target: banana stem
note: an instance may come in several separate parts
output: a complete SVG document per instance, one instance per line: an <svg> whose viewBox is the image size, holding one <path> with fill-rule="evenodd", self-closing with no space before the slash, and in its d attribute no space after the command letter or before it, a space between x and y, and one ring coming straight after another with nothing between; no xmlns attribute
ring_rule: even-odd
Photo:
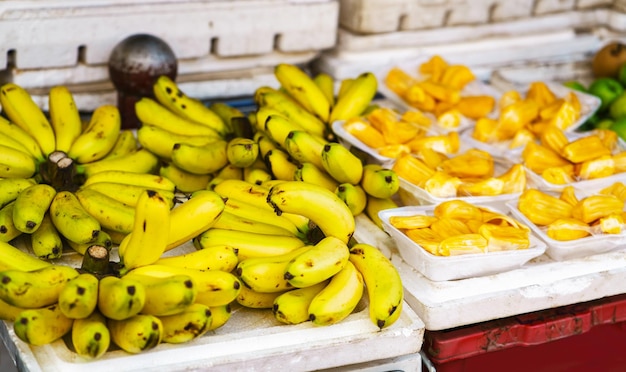
<svg viewBox="0 0 626 372"><path fill-rule="evenodd" d="M81 271L90 273L99 277L111 274L109 259L109 250L104 246L95 244L89 247L84 254L83 259L81 265Z"/></svg>

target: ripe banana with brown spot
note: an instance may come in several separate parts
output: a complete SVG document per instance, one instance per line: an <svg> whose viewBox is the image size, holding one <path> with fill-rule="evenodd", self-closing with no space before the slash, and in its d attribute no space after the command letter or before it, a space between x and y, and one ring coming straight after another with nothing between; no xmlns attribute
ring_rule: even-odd
<svg viewBox="0 0 626 372"><path fill-rule="evenodd" d="M329 175L339 183L349 183L355 185L359 184L363 175L363 164L360 159L344 146L335 142L328 142L322 149L320 157L321 157L322 167Z"/></svg>
<svg viewBox="0 0 626 372"><path fill-rule="evenodd" d="M308 310L311 302L316 295L328 284L329 280L327 280L308 287L294 289L283 293L276 297L272 306L272 311L276 319L281 322L287 324L298 324L308 321L310 316Z"/></svg>
<svg viewBox="0 0 626 372"><path fill-rule="evenodd" d="M51 263L40 259L29 253L21 250L6 242L0 241L0 271L9 270L34 271L53 265Z"/></svg>
<svg viewBox="0 0 626 372"><path fill-rule="evenodd" d="M158 277L133 273L132 271L124 276L139 282L143 285L146 295L144 305L140 313L158 316L164 316L176 314L182 312L189 306L194 303L198 292L197 288L192 277L188 275L175 275L164 277Z"/></svg>
<svg viewBox="0 0 626 372"><path fill-rule="evenodd" d="M82 132L82 123L79 111L71 91L65 86L53 86L50 90L48 96L50 122L54 131L56 143L55 150L68 153L74 141L79 137Z"/></svg>
<svg viewBox="0 0 626 372"><path fill-rule="evenodd" d="M60 258L63 252L63 240L60 234L52 222L49 213L45 213L44 217L38 228L30 234L31 248L34 255L39 258L49 260L54 260Z"/></svg>
<svg viewBox="0 0 626 372"><path fill-rule="evenodd" d="M13 220L13 212L15 203L16 202L12 201L0 209L0 242L7 243L18 237L23 234L20 230L15 227Z"/></svg>
<svg viewBox="0 0 626 372"><path fill-rule="evenodd" d="M172 131L151 125L142 125L137 131L137 139L140 145L165 160L170 160L171 158L173 146L177 143L182 143L197 146L203 146L222 138L216 134L212 136L205 135L201 136L197 135L188 135L172 132Z"/></svg>
<svg viewBox="0 0 626 372"><path fill-rule="evenodd" d="M305 242L296 237L290 236L260 234L248 232L220 229L212 227L194 238L194 244L198 247L204 248L216 245L228 245L237 249L238 255L240 261L250 257L262 257L273 256L287 253L304 246Z"/></svg>
<svg viewBox="0 0 626 372"><path fill-rule="evenodd" d="M105 276L99 280L97 309L108 319L120 320L129 318L138 314L144 306L146 294L145 289L142 284L129 278L110 276Z"/></svg>
<svg viewBox="0 0 626 372"><path fill-rule="evenodd" d="M210 306L211 314L212 320L211 318L211 323L208 330L211 331L219 328L225 325L231 317L232 313L230 303L225 305L215 306Z"/></svg>
<svg viewBox="0 0 626 372"><path fill-rule="evenodd" d="M0 158L0 178L29 178L35 175L38 166L34 157L30 154L24 151L3 145L0 145L0 153L2 153L2 158Z"/></svg>
<svg viewBox="0 0 626 372"><path fill-rule="evenodd" d="M72 326L71 335L72 344L77 354L84 358L91 359L97 359L103 356L109 348L111 343L111 337L106 318L99 311L93 311L88 317L80 319L75 319Z"/></svg>
<svg viewBox="0 0 626 372"><path fill-rule="evenodd" d="M371 102L375 96L378 88L378 82L376 76L371 72L365 72L354 78L339 96L329 116L328 122L332 123L338 120L346 120L361 115Z"/></svg>
<svg viewBox="0 0 626 372"><path fill-rule="evenodd" d="M299 288L308 287L324 281L336 274L344 268L349 259L350 253L347 244L337 238L329 236L319 241L318 243L297 255L293 256L284 268L284 278L293 286Z"/></svg>
<svg viewBox="0 0 626 372"><path fill-rule="evenodd" d="M257 292L264 293L269 293L282 292L293 288L294 287L289 281L289 276L285 275L287 269L291 261L300 255L313 248L310 246L304 246L284 254L265 257L251 257L241 260L236 267L235 272L245 286Z"/></svg>
<svg viewBox="0 0 626 372"><path fill-rule="evenodd" d="M15 200L20 193L29 187L34 185L38 182L31 178L5 178L0 180L0 208Z"/></svg>
<svg viewBox="0 0 626 372"><path fill-rule="evenodd" d="M212 177L210 174L196 174L188 172L178 167L171 162L169 163L163 163L159 168L159 173L160 175L169 179L175 183L177 191L184 193L192 193L199 190L206 189Z"/></svg>
<svg viewBox="0 0 626 372"><path fill-rule="evenodd" d="M56 190L52 186L45 184L35 184L22 191L15 200L15 205L13 211L13 223L17 229L25 233L32 233L39 227L56 194Z"/></svg>
<svg viewBox="0 0 626 372"><path fill-rule="evenodd" d="M208 136L212 137L221 136L215 129L185 118L173 112L155 100L147 97L144 97L135 103L135 112L141 123L165 129L178 134L192 136Z"/></svg>
<svg viewBox="0 0 626 372"><path fill-rule="evenodd" d="M73 319L67 318L60 310L58 305L54 304L44 307L27 309L21 312L13 323L14 331L17 337L30 345L39 346L48 344L59 339L69 332L70 332L73 324Z"/></svg>
<svg viewBox="0 0 626 372"><path fill-rule="evenodd" d="M334 192L338 186L339 183L333 178L323 169L318 168L318 167L311 163L301 163L297 168L294 175L294 180L317 185L322 187L332 192Z"/></svg>
<svg viewBox="0 0 626 372"><path fill-rule="evenodd" d="M17 269L7 270L0 272L0 299L14 306L31 309L36 308L40 308L54 304L58 302L59 294L68 281L79 275L78 271L70 266L60 265L50 265L39 269L30 271L24 271Z"/></svg>
<svg viewBox="0 0 626 372"><path fill-rule="evenodd" d="M138 186L150 189L159 190L165 190L171 192L175 192L175 184L170 180L159 175L144 173L139 173L115 170L109 170L96 173L87 177L82 186L86 187L92 184L104 182Z"/></svg>
<svg viewBox="0 0 626 372"><path fill-rule="evenodd" d="M237 249L229 245L215 245L204 248L198 246L198 250L174 256L162 257L154 263L160 265L166 265L184 268L200 270L218 270L227 272L231 272L236 266L238 261Z"/></svg>
<svg viewBox="0 0 626 372"><path fill-rule="evenodd" d="M139 314L134 316L120 320L110 319L107 320L107 325L109 329L112 341L121 349L132 354L137 354L154 348L160 344L163 336L163 325L160 319L155 316L147 314Z"/></svg>
<svg viewBox="0 0 626 372"><path fill-rule="evenodd" d="M140 144L135 136L134 131L130 129L122 129L119 133L117 138L111 150L107 154L104 158L111 159L115 158L129 154L138 150Z"/></svg>
<svg viewBox="0 0 626 372"><path fill-rule="evenodd" d="M298 164L291 157L286 151L280 148L269 150L264 159L270 172L275 179L289 181L295 180L296 172L298 168Z"/></svg>
<svg viewBox="0 0 626 372"><path fill-rule="evenodd" d="M98 293L99 279L91 273L82 273L68 281L59 294L58 300L58 304L61 311L66 317L73 319L83 319L88 317L96 310L98 301Z"/></svg>
<svg viewBox="0 0 626 372"><path fill-rule="evenodd" d="M258 292L250 288L245 285L243 285L235 301L240 305L248 308L261 309L272 309L274 301L279 295L291 290L287 290L278 292Z"/></svg>
<svg viewBox="0 0 626 372"><path fill-rule="evenodd" d="M330 103L323 92L308 74L296 65L284 63L281 63L275 66L274 73L277 79L287 92L292 97L304 107L308 111L312 113L325 123L329 122L331 107Z"/></svg>
<svg viewBox="0 0 626 372"><path fill-rule="evenodd" d="M0 116L0 132L1 132L8 137L13 139L24 147L27 153L31 155L35 159L37 163L43 163L46 159L36 139L18 125L7 120L3 117Z"/></svg>
<svg viewBox="0 0 626 372"><path fill-rule="evenodd" d="M143 192L151 188L144 186L127 184L115 182L99 182L81 186L81 189L87 189L99 192L130 207L135 207L142 192ZM174 192L167 190L153 189L163 196L170 205L170 208L173 208L175 204L176 196Z"/></svg>
<svg viewBox="0 0 626 372"><path fill-rule="evenodd" d="M88 178L98 173L108 171L121 171L131 173L136 173L140 174L145 173L153 173L158 169L159 163L159 159L157 156L146 149L141 148L133 152L118 156L119 157L101 159L90 163L78 164L76 168L77 173L83 175Z"/></svg>
<svg viewBox="0 0 626 372"><path fill-rule="evenodd" d="M348 207L351 211L354 217L360 214L365 210L367 203L367 194L360 185L356 185L349 183L342 183L336 188L335 193Z"/></svg>
<svg viewBox="0 0 626 372"><path fill-rule="evenodd" d="M194 303L189 306L179 313L167 316L159 316L163 326L163 333L162 342L166 343L177 344L188 342L202 336L208 332L212 321L212 312L210 307L199 303Z"/></svg>
<svg viewBox="0 0 626 372"><path fill-rule="evenodd" d="M80 163L89 163L103 159L111 150L115 144L121 129L121 116L117 106L111 105L103 105L96 108L91 117L87 126L73 142L67 154L71 158Z"/></svg>
<svg viewBox="0 0 626 372"><path fill-rule="evenodd" d="M84 209L100 223L101 228L121 232L127 234L132 231L135 219L135 206L128 205L96 190L91 188L83 188L76 191L75 194Z"/></svg>
<svg viewBox="0 0 626 372"><path fill-rule="evenodd" d="M241 137L236 137L228 141L226 152L229 164L241 168L245 168L251 166L257 159L259 155L259 144L252 139Z"/></svg>
<svg viewBox="0 0 626 372"><path fill-rule="evenodd" d="M175 144L172 150L171 158L171 162L179 168L191 173L198 174L209 174L219 170L228 164L227 148L228 142L224 140L218 140L204 145L198 146L181 143Z"/></svg>

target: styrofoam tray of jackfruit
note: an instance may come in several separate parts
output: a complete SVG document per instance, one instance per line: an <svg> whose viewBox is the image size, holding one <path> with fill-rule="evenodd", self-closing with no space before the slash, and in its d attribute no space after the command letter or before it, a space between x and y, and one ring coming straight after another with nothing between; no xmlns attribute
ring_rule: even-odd
<svg viewBox="0 0 626 372"><path fill-rule="evenodd" d="M215 371L276 370L287 368L294 371L309 371L382 360L419 352L423 341L424 324L408 304L404 304L401 316L392 326L381 330L370 321L366 294L362 300L352 314L340 322L327 326L315 326L309 322L293 325L285 325L276 320L270 309L253 309L242 307L233 301L231 317L225 325L190 342L178 345L161 343L154 349L135 355L113 348L98 360L89 361L81 358L68 347L64 338L44 346L30 346L15 336L12 323L0 322L0 334L22 371L52 371L65 372L89 370L93 372L126 371L184 371L210 369ZM59 263L79 267L82 256L76 253L64 253ZM190 241L181 246L167 252L167 256L196 250ZM117 247L111 250L111 260L117 260ZM29 250L27 245L21 244L19 248Z"/></svg>

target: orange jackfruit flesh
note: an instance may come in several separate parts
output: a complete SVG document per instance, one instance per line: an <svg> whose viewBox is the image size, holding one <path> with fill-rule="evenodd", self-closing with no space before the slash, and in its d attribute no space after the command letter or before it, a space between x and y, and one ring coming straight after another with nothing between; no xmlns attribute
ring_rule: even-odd
<svg viewBox="0 0 626 372"><path fill-rule="evenodd" d="M457 177L451 176L444 172L440 171L437 171L425 182L423 187L425 191L436 197L444 198L453 197L457 196L459 185L463 182Z"/></svg>
<svg viewBox="0 0 626 372"><path fill-rule="evenodd" d="M530 232L527 230L509 226L499 226L486 223L479 228L479 234L485 237L488 242L488 252L510 250L528 249L530 246Z"/></svg>
<svg viewBox="0 0 626 372"><path fill-rule="evenodd" d="M412 86L416 82L414 78L405 71L397 67L393 67L387 74L384 81L387 87L392 91L402 97L411 85Z"/></svg>
<svg viewBox="0 0 626 372"><path fill-rule="evenodd" d="M502 110L498 119L498 124L496 129L502 139L510 139L514 137L515 133L525 127L535 119L538 115L539 109L537 105L534 101L527 100L523 100L511 104L503 109Z"/></svg>
<svg viewBox="0 0 626 372"><path fill-rule="evenodd" d="M519 197L517 206L520 212L533 223L539 226L543 226L548 225L558 219L567 218L572 217L572 211L574 207L565 201L559 199L559 198L536 189L527 189Z"/></svg>
<svg viewBox="0 0 626 372"><path fill-rule="evenodd" d="M469 83L476 79L475 75L468 66L462 65L451 65L445 68L441 77L438 82L444 85L449 86L456 89L461 90Z"/></svg>
<svg viewBox="0 0 626 372"><path fill-rule="evenodd" d="M561 149L561 155L566 159L573 163L580 163L594 159L603 156L611 155L611 150L605 146L600 138L596 135L590 135L570 142Z"/></svg>
<svg viewBox="0 0 626 372"><path fill-rule="evenodd" d="M576 240L591 235L590 228L586 223L575 218L562 218L554 221L547 226L546 233L549 237L555 240L564 241Z"/></svg>
<svg viewBox="0 0 626 372"><path fill-rule="evenodd" d="M513 149L520 148L527 145L530 141L531 142L535 141L536 136L533 132L526 128L523 128L516 132L509 144L509 149Z"/></svg>
<svg viewBox="0 0 626 372"><path fill-rule="evenodd" d="M476 149L470 149L462 154L451 157L441 162L439 168L450 175L461 178L488 178L494 176L494 159L488 152Z"/></svg>
<svg viewBox="0 0 626 372"><path fill-rule="evenodd" d="M406 236L420 246L428 252L434 255L438 255L438 246L442 239L439 235L429 228L424 228L420 229L409 229L405 231Z"/></svg>
<svg viewBox="0 0 626 372"><path fill-rule="evenodd" d="M386 145L385 139L380 131L376 129L370 124L366 122L359 118L355 119L351 119L345 122L343 127L346 131L369 147L375 149Z"/></svg>
<svg viewBox="0 0 626 372"><path fill-rule="evenodd" d="M555 167L546 168L541 174L542 178L548 182L552 184L559 185L569 184L575 181L576 178L574 169L574 165L568 163L567 165Z"/></svg>
<svg viewBox="0 0 626 372"><path fill-rule="evenodd" d="M600 218L597 222L592 228L597 228L601 234L621 234L624 230L624 218L623 214L616 214Z"/></svg>
<svg viewBox="0 0 626 372"><path fill-rule="evenodd" d="M550 149L559 154L565 146L569 144L569 140L562 129L558 128L554 126L547 126L540 134L540 143L544 146Z"/></svg>
<svg viewBox="0 0 626 372"><path fill-rule="evenodd" d="M614 158L609 155L605 155L575 165L575 173L578 180L585 180L596 179L610 176L616 173Z"/></svg>
<svg viewBox="0 0 626 372"><path fill-rule="evenodd" d="M555 94L548 86L545 82L540 81L536 81L531 83L526 93L526 99L531 100L537 103L540 108L545 107L557 100L557 96Z"/></svg>
<svg viewBox="0 0 626 372"><path fill-rule="evenodd" d="M498 121L496 119L488 118L484 117L477 120L474 126L472 133L472 137L478 141L486 143L491 143L499 141L504 138L499 138L496 132L496 129L498 125Z"/></svg>
<svg viewBox="0 0 626 372"><path fill-rule="evenodd" d="M561 191L558 198L566 202L573 206L577 204L579 200L576 194L575 188L572 186L565 186Z"/></svg>
<svg viewBox="0 0 626 372"><path fill-rule="evenodd" d="M487 95L476 95L474 96L467 96L461 97L454 107L464 116L474 120L478 120L480 118L485 117L491 113L495 109L496 101L494 97Z"/></svg>
<svg viewBox="0 0 626 372"><path fill-rule="evenodd" d="M624 208L624 202L613 195L592 195L584 198L572 207L572 217L589 224L599 219L610 215L621 214Z"/></svg>
<svg viewBox="0 0 626 372"><path fill-rule="evenodd" d="M502 194L508 194L520 193L526 188L527 184L527 179L526 172L522 164L514 164L504 173L497 177L499 179L503 181L503 185Z"/></svg>
<svg viewBox="0 0 626 372"><path fill-rule="evenodd" d="M479 234L473 233L468 233L448 237L443 239L439 244L438 251L439 255L444 256L453 256L476 253L485 253L488 246L488 242L486 238Z"/></svg>
<svg viewBox="0 0 626 372"><path fill-rule="evenodd" d="M623 201L623 202L626 201L626 185L625 185L621 182L615 182L610 185L599 191L599 194L612 195Z"/></svg>
<svg viewBox="0 0 626 372"><path fill-rule="evenodd" d="M503 194L504 186L504 181L495 177L491 177L483 180L472 182L464 182L459 185L457 189L457 194L460 196L495 196Z"/></svg>
<svg viewBox="0 0 626 372"><path fill-rule="evenodd" d="M482 212L480 208L470 203L460 199L455 199L441 202L434 207L433 214L436 217L441 218L456 219L464 221L475 219L482 221Z"/></svg>
<svg viewBox="0 0 626 372"><path fill-rule="evenodd" d="M417 153L421 152L423 148L427 147L438 152L445 154L453 154L458 152L460 147L460 140L458 132L449 132L448 134L440 135L433 135L418 137L408 142L407 145L411 148L412 152Z"/></svg>
<svg viewBox="0 0 626 372"><path fill-rule="evenodd" d="M437 220L437 218L433 216L418 214L413 215L403 216L392 216L388 219L390 224L398 229L416 229L427 228L431 226L431 224Z"/></svg>
<svg viewBox="0 0 626 372"><path fill-rule="evenodd" d="M392 170L400 177L408 182L418 186L423 187L427 181L435 174L435 170L426 165L422 160L418 159L410 154L406 154L397 158L392 167Z"/></svg>
<svg viewBox="0 0 626 372"><path fill-rule="evenodd" d="M548 169L548 168L564 166L571 164L568 160L564 158L552 150L542 145L530 141L526 146L522 152L522 161L525 166L537 174L542 174L544 170Z"/></svg>
<svg viewBox="0 0 626 372"><path fill-rule="evenodd" d="M448 158L448 156L433 149L428 147L423 147L419 152L415 154L417 158L421 159L428 166L433 169L437 169L442 162Z"/></svg>

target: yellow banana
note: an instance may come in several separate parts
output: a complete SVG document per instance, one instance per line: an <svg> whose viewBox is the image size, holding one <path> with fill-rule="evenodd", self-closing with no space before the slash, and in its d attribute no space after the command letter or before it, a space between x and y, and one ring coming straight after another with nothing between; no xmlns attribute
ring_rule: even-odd
<svg viewBox="0 0 626 372"><path fill-rule="evenodd" d="M399 206L392 198L376 198L370 195L367 195L367 202L365 210L366 215L380 228L383 229L382 222L378 214L381 210L396 208Z"/></svg>
<svg viewBox="0 0 626 372"><path fill-rule="evenodd" d="M175 183L177 191L184 193L192 193L199 190L206 189L209 182L212 178L211 174L193 174L182 169L171 163L163 163L159 168L159 174Z"/></svg>
<svg viewBox="0 0 626 372"><path fill-rule="evenodd" d="M259 149L259 156L261 159L265 159L266 154L271 150L282 147L279 145L264 132L264 130L255 132L254 140L258 143Z"/></svg>
<svg viewBox="0 0 626 372"><path fill-rule="evenodd" d="M200 247L198 250L174 256L162 257L154 263L160 265L166 265L184 268L200 270L218 270L227 272L231 272L236 266L238 262L237 250L233 247L228 245L215 245L204 248Z"/></svg>
<svg viewBox="0 0 626 372"><path fill-rule="evenodd" d="M0 241L0 271L9 270L34 271L41 269L45 267L51 266L51 263L40 259L29 253L21 250L6 242Z"/></svg>
<svg viewBox="0 0 626 372"><path fill-rule="evenodd" d="M303 246L287 253L265 257L250 257L240 260L235 270L236 275L239 277L243 284L254 291L262 293L272 293L285 291L294 287L289 281L290 277L286 273L287 268L292 260L313 248L310 246Z"/></svg>
<svg viewBox="0 0 626 372"><path fill-rule="evenodd" d="M159 158L155 155L146 149L139 149L136 151L112 158L106 158L86 164L78 164L76 168L77 173L83 175L88 178L98 173L106 171L121 171L135 173L153 173L157 170L159 163Z"/></svg>
<svg viewBox="0 0 626 372"><path fill-rule="evenodd" d="M277 79L287 92L292 97L304 107L308 111L312 113L325 123L329 122L331 107L329 102L325 95L309 75L296 65L284 63L281 63L275 66L274 73Z"/></svg>
<svg viewBox="0 0 626 372"><path fill-rule="evenodd" d="M51 265L39 269L27 272L15 269L0 272L0 299L14 306L25 308L39 308L57 303L60 292L69 280L79 275L78 271L71 267L63 265Z"/></svg>
<svg viewBox="0 0 626 372"><path fill-rule="evenodd" d="M349 260L345 267L332 277L329 282L312 300L308 310L309 314L309 318L315 325L329 325L334 324L344 319L351 314L361 300L364 290L364 285L362 275Z"/></svg>
<svg viewBox="0 0 626 372"><path fill-rule="evenodd" d="M332 123L338 120L346 120L361 115L371 102L375 96L378 88L377 79L375 75L371 72L364 72L355 78L338 98L330 114L328 122Z"/></svg>
<svg viewBox="0 0 626 372"><path fill-rule="evenodd" d="M259 155L259 148L258 143L253 140L253 139L241 137L236 137L228 141L226 152L229 164L237 167L244 168L251 166L257 159Z"/></svg>
<svg viewBox="0 0 626 372"><path fill-rule="evenodd" d="M144 97L135 103L135 111L138 118L143 125L150 125L171 131L178 134L192 136L207 136L212 137L221 136L216 130L207 126L190 120L178 115L151 98Z"/></svg>
<svg viewBox="0 0 626 372"><path fill-rule="evenodd" d="M93 311L88 317L80 319L75 319L72 326L71 335L72 344L76 353L80 356L87 359L97 359L103 356L109 348L111 343L111 337L106 318L99 311Z"/></svg>
<svg viewBox="0 0 626 372"><path fill-rule="evenodd" d="M166 247L166 251L175 248L199 235L210 228L216 221L224 210L225 204L221 196L213 191L209 190L200 190L191 194L191 196L188 200L171 210L169 236Z"/></svg>
<svg viewBox="0 0 626 372"><path fill-rule="evenodd" d="M367 203L367 195L363 189L360 185L356 185L349 183L342 183L336 188L335 193L340 199L344 201L355 217L360 214L365 210Z"/></svg>
<svg viewBox="0 0 626 372"><path fill-rule="evenodd" d="M212 319L212 315L211 308L203 304L195 303L186 308L181 312L177 314L166 316L159 316L163 326L163 331L162 342L166 343L175 344L185 343L202 336L208 332Z"/></svg>
<svg viewBox="0 0 626 372"><path fill-rule="evenodd" d="M283 145L284 148L289 154L293 158L298 162L303 163L311 163L320 169L324 169L322 162L322 151L328 142L328 141L312 135L304 131L297 130L289 132Z"/></svg>
<svg viewBox="0 0 626 372"><path fill-rule="evenodd" d="M311 163L301 163L298 167L294 175L294 180L317 185L322 187L332 192L335 191L339 184L336 180L329 175L324 169L321 169Z"/></svg>
<svg viewBox="0 0 626 372"><path fill-rule="evenodd" d="M10 121L18 125L35 139L44 155L47 156L55 150L55 135L52 126L41 109L34 101L31 96L25 89L18 85L13 83L6 83L0 87L0 104L4 112Z"/></svg>
<svg viewBox="0 0 626 372"><path fill-rule="evenodd" d="M171 156L171 162L179 168L191 173L198 174L209 174L219 170L228 164L227 149L228 142L224 140L219 140L202 146L197 146L180 143L174 145Z"/></svg>
<svg viewBox="0 0 626 372"><path fill-rule="evenodd" d="M175 192L175 184L170 180L162 176L146 173L139 173L124 171L111 170L96 173L87 177L82 187L85 187L95 183L106 182L123 184L128 185L133 185L156 190L165 190L171 192Z"/></svg>
<svg viewBox="0 0 626 372"><path fill-rule="evenodd" d="M165 316L179 313L195 302L198 290L191 276L187 275L176 275L165 277L157 277L133 273L132 271L125 275L125 276L143 284L146 295L144 305L140 313L158 316Z"/></svg>
<svg viewBox="0 0 626 372"><path fill-rule="evenodd" d="M136 137L133 130L129 129L122 129L119 133L115 142L112 148L109 152L104 158L111 159L126 155L136 151L139 147L139 143Z"/></svg>
<svg viewBox="0 0 626 372"><path fill-rule="evenodd" d="M355 80L355 78L345 77L347 78L341 79L339 89L337 95L336 100L338 100L343 96L345 95L351 85Z"/></svg>
<svg viewBox="0 0 626 372"><path fill-rule="evenodd" d="M245 118L246 116L241 110L226 103L222 102L213 102L207 107L220 117L224 124L229 128L229 132L234 133L234 129L232 123L233 119L240 118Z"/></svg>
<svg viewBox="0 0 626 372"><path fill-rule="evenodd" d="M269 191L267 200L273 207L278 215L283 212L303 215L321 229L325 236L332 236L337 238L347 244L354 232L355 228L355 221L351 211L345 203L333 192L321 186L305 182L295 181L288 181L273 186ZM310 202L315 200L315 205Z"/></svg>
<svg viewBox="0 0 626 372"><path fill-rule="evenodd" d="M381 329L389 326L395 322L399 317L402 311L404 296L403 284L400 276L394 264L378 249L371 245L363 243L357 243L350 248L350 260L361 274L364 280L369 299L369 313L371 321Z"/></svg>
<svg viewBox="0 0 626 372"><path fill-rule="evenodd" d="M230 131L229 126L212 110L199 100L187 96L174 81L165 75L161 75L153 85L153 91L158 102L160 103L176 114L194 122L199 123L213 129L222 136L226 136Z"/></svg>
<svg viewBox="0 0 626 372"><path fill-rule="evenodd" d="M95 109L86 128L81 133L73 142L67 154L71 158L80 163L89 163L100 160L106 156L111 150L116 142L121 129L121 116L117 106L111 105L102 105Z"/></svg>
<svg viewBox="0 0 626 372"><path fill-rule="evenodd" d="M83 208L98 221L101 227L109 230L118 231L124 233L129 233L133 228L135 217L135 207L127 205L111 197L91 188L82 188L74 192Z"/></svg>
<svg viewBox="0 0 626 372"><path fill-rule="evenodd" d="M13 221L16 228L25 233L31 233L38 229L56 194L56 190L52 186L45 184L37 184L29 187L20 193L15 200L15 205L13 211Z"/></svg>
<svg viewBox="0 0 626 372"><path fill-rule="evenodd" d="M7 204L0 209L0 242L7 243L18 237L23 234L20 230L15 227L13 220L13 214L15 202L13 201Z"/></svg>
<svg viewBox="0 0 626 372"><path fill-rule="evenodd" d="M328 236L324 238L309 249L298 254L292 257L284 269L284 278L293 286L299 288L308 287L324 281L330 278L344 268L349 259L350 252L346 243L337 238Z"/></svg>
<svg viewBox="0 0 626 372"><path fill-rule="evenodd" d="M99 192L124 204L131 207L135 207L141 193L151 188L139 185L126 184L115 182L99 182L97 183L91 183L87 185L83 185L79 190L83 189L87 189ZM170 205L170 209L174 206L176 197L174 193L170 191L161 189L153 189L163 196Z"/></svg>
<svg viewBox="0 0 626 372"><path fill-rule="evenodd" d="M54 131L56 143L55 150L68 153L73 143L80 135L82 131L82 123L79 111L71 91L65 86L53 86L50 90L48 96L50 122Z"/></svg>
<svg viewBox="0 0 626 372"><path fill-rule="evenodd" d="M244 176L243 178L246 182L257 184L261 184L272 179L272 174L268 170L263 168L258 168L248 167L243 169Z"/></svg>
<svg viewBox="0 0 626 372"><path fill-rule="evenodd" d="M26 309L8 304L8 303L0 299L0 319L9 322L13 322L19 317L20 313Z"/></svg>
<svg viewBox="0 0 626 372"><path fill-rule="evenodd" d="M298 124L283 116L273 114L268 116L264 124L264 132L275 142L280 146L284 146L286 139L290 132L294 131L303 130L298 125Z"/></svg>
<svg viewBox="0 0 626 372"><path fill-rule="evenodd" d="M275 298L289 290L285 290L276 292L258 292L250 288L245 285L243 285L240 292L235 301L240 305L248 308L261 309L272 309Z"/></svg>
<svg viewBox="0 0 626 372"><path fill-rule="evenodd" d="M101 246L105 248L109 251L111 250L114 244L118 244L120 243L115 243L111 235L108 231L102 230L98 235L98 236L93 242L85 243L76 243L69 240L66 240L67 245L79 254L84 255L89 247L93 245L97 245ZM117 232L121 235L122 233Z"/></svg>
<svg viewBox="0 0 626 372"><path fill-rule="evenodd" d="M272 306L272 311L276 319L282 323L289 324L297 324L305 322L309 320L309 306L314 297L328 284L329 280L326 280L311 286L302 288L297 288L283 293L276 297Z"/></svg>
<svg viewBox="0 0 626 372"><path fill-rule="evenodd" d="M20 193L29 187L35 185L36 181L31 178L5 178L0 180L0 208L6 205L10 202L15 200Z"/></svg>
<svg viewBox="0 0 626 372"><path fill-rule="evenodd" d="M37 163L44 162L46 158L43 153L38 143L33 136L16 124L11 122L0 116L0 131L6 136L13 139L24 147L28 153L34 157Z"/></svg>
<svg viewBox="0 0 626 372"><path fill-rule="evenodd" d="M57 304L39 308L27 309L21 312L14 322L14 331L17 337L30 345L39 346L48 344L59 339L69 332L70 332L73 324L73 319L67 318L60 310Z"/></svg>
<svg viewBox="0 0 626 372"><path fill-rule="evenodd" d="M39 258L49 260L54 260L60 258L63 252L63 241L61 236L52 222L49 213L45 213L44 217L38 228L30 234L31 246L34 255Z"/></svg>
<svg viewBox="0 0 626 372"><path fill-rule="evenodd" d="M227 164L213 175L213 178L218 178L224 180L230 179L243 180L243 172L242 168L236 167L231 164Z"/></svg>
<svg viewBox="0 0 626 372"><path fill-rule="evenodd" d="M224 211L236 216L237 216L262 223L276 226L288 232L289 234L297 237L303 239L305 238L305 234L300 231L293 221L286 218L284 216L275 214L270 208L260 207L240 201L235 198L228 198L227 196L225 203L225 207ZM276 235L285 235L283 231L280 233L276 233ZM270 231L265 229L266 233L270 233Z"/></svg>
<svg viewBox="0 0 626 372"><path fill-rule="evenodd" d="M259 221L258 220L234 214L228 211L224 211L213 225L212 228L249 232L253 233L271 235L294 236L292 232L285 229L279 226L272 224Z"/></svg>
<svg viewBox="0 0 626 372"><path fill-rule="evenodd" d="M320 89L323 92L329 103L331 108L331 110L335 103L335 83L334 78L330 75L324 72L320 72L313 77L313 80Z"/></svg>
<svg viewBox="0 0 626 372"><path fill-rule="evenodd" d="M363 167L363 174L360 183L361 186L368 195L382 199L389 198L396 194L399 189L399 185L400 185L398 176L394 170L385 168L378 164L368 164Z"/></svg>
<svg viewBox="0 0 626 372"><path fill-rule="evenodd" d="M142 125L137 131L137 139L139 143L143 148L147 149L159 157L166 160L171 159L172 151L173 148L176 143L180 143L197 146L203 146L221 139L221 137L216 134L212 136L205 135L201 136L197 135L186 135L177 133L152 125Z"/></svg>
<svg viewBox="0 0 626 372"><path fill-rule="evenodd" d="M327 143L323 148L321 153L322 169L324 169L339 183L349 183L354 185L359 184L363 175L363 164L360 159L344 146L335 142Z"/></svg>
<svg viewBox="0 0 626 372"><path fill-rule="evenodd" d="M217 306L210 306L211 314L211 323L208 329L210 331L214 330L221 327L226 324L232 315L230 303L225 305Z"/></svg>
<svg viewBox="0 0 626 372"><path fill-rule="evenodd" d="M17 140L2 132L0 132L0 145L29 154L31 154L30 153L26 147Z"/></svg>
<svg viewBox="0 0 626 372"><path fill-rule="evenodd" d="M97 308L99 279L91 273L84 272L68 281L59 294L58 300L58 304L61 311L66 317L73 319L84 319L91 315Z"/></svg>
<svg viewBox="0 0 626 372"><path fill-rule="evenodd" d="M113 343L123 350L131 354L137 354L154 348L160 344L163 336L163 326L161 320L155 316L147 314L139 314L131 317L119 320L112 319L108 319L107 323Z"/></svg>
<svg viewBox="0 0 626 372"><path fill-rule="evenodd" d="M0 178L29 178L33 176L37 170L37 164L35 158L30 154L24 151L9 147L4 145L0 145L0 153L2 154L2 158L0 158Z"/></svg>
<svg viewBox="0 0 626 372"><path fill-rule="evenodd" d="M250 257L262 257L273 256L287 253L292 251L305 245L304 241L296 237L288 236L260 234L248 232L220 229L212 227L194 238L194 245L204 248L216 245L229 245L237 249L238 255L240 261Z"/></svg>
<svg viewBox="0 0 626 372"><path fill-rule="evenodd" d="M158 260L164 252L169 238L170 224L170 210L169 205L165 199L157 192L152 190L147 190L141 195L135 208L134 219L132 230L121 243L119 247L119 252L120 260L125 270L130 270L139 266L151 264Z"/></svg>
<svg viewBox="0 0 626 372"><path fill-rule="evenodd" d="M144 286L140 283L129 278L110 276L105 276L99 280L97 309L108 319L120 320L129 318L138 314L144 306L146 295Z"/></svg>
<svg viewBox="0 0 626 372"><path fill-rule="evenodd" d="M265 161L269 170L275 179L289 181L293 181L295 178L295 174L298 168L298 164L294 162L288 153L284 150L280 148L269 150L265 157Z"/></svg>

